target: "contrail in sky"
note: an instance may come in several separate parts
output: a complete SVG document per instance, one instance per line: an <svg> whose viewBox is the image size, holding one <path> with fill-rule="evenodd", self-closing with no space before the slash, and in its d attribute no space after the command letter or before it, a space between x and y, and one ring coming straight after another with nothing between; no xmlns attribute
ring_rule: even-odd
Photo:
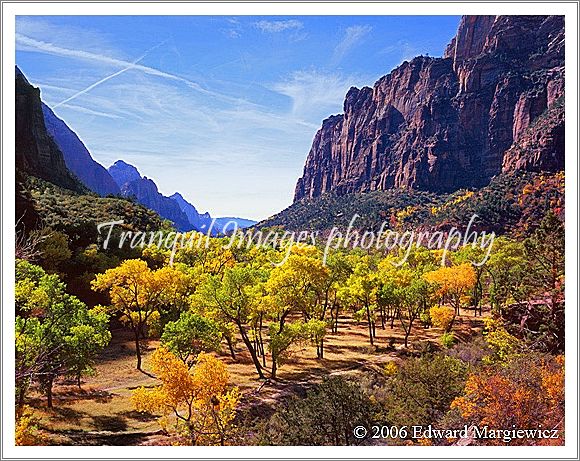
<svg viewBox="0 0 580 461"><path fill-rule="evenodd" d="M147 66L138 63L143 57L136 61L132 62L86 51L64 48L54 44L34 39L22 34L16 33L16 41L18 45L49 54L80 59L115 66L121 66L124 68L105 78L105 81L118 75L128 70L133 69L143 72L147 74L171 80L180 82L200 93L226 101L237 104L253 104L245 100L224 95L204 88L197 83L180 76L166 72ZM102 81L91 86L102 83ZM58 104L63 105L64 101Z"/></svg>
<svg viewBox="0 0 580 461"><path fill-rule="evenodd" d="M124 68L110 75L105 77L98 81L92 84L86 88L78 92L53 106L55 108L67 103L81 95L86 93L105 82L133 68L141 61L152 51L165 43L164 41L148 50L140 57L131 64Z"/></svg>

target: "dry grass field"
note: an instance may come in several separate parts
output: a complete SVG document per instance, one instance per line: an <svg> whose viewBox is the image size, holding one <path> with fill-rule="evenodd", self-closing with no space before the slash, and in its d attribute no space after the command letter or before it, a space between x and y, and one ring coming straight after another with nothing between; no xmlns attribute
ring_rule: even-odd
<svg viewBox="0 0 580 461"><path fill-rule="evenodd" d="M37 392L32 393L31 405L40 421L39 426L50 444L69 445L134 445L171 443L169 439L160 429L156 415L144 414L134 411L130 401L132 391L141 386L154 386L157 380L135 369L134 346L130 332L115 330L110 344L98 359L95 376L84 377L81 388L72 383L58 382L54 390L54 410L47 409L45 398ZM228 366L232 384L239 387L243 396L240 412L253 419L270 414L278 402L330 374L354 374L372 371L380 372L386 362L396 360L429 341L437 345L441 331L433 328L424 329L418 321L411 335L409 351L403 349L403 331L396 322L394 329L377 327L377 336L374 347L370 347L366 324L342 318L337 334L328 334L325 343L324 359L317 359L314 346L307 345L294 348L292 356L279 370L277 381L259 381L249 355L240 340L236 348L237 360L232 359L224 346L220 357ZM472 312L462 311L455 324L454 331L458 341L464 341L483 328L481 317L474 317ZM144 370L148 370L148 358L160 342L151 339L147 344L144 356ZM393 339L394 347L387 346Z"/></svg>

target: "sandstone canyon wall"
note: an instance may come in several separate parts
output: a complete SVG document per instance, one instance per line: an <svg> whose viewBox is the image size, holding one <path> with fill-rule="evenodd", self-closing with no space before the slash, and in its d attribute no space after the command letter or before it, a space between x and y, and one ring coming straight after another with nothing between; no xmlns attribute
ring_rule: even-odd
<svg viewBox="0 0 580 461"><path fill-rule="evenodd" d="M420 56L402 64L370 87L349 89L344 102L344 113L326 118L316 134L301 177L296 185L295 200L316 197L329 192L343 194L393 188L408 188L444 192L464 187L482 187L496 174L516 169L557 171L564 168L564 18L560 16L466 16L461 19L456 36L451 40L442 58Z"/></svg>

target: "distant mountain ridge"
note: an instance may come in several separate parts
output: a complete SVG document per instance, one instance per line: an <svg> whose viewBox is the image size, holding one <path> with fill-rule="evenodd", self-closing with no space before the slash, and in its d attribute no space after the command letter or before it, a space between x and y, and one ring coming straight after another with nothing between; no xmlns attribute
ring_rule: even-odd
<svg viewBox="0 0 580 461"><path fill-rule="evenodd" d="M197 230L189 220L176 201L161 194L158 190L157 186L154 181L146 177L142 177L135 167L119 159L107 169L120 189L121 195L128 197L134 197L137 202L157 212L160 216L173 222L178 230L184 232L192 230Z"/></svg>
<svg viewBox="0 0 580 461"><path fill-rule="evenodd" d="M40 99L40 89L32 86L17 65L15 69L16 87L16 141L17 201L21 205L16 208L23 209L28 207L28 215L23 219L33 221L32 211L29 198L24 187L27 175L42 179L60 187L84 194L92 191L102 196L115 195L129 198L133 197L138 203L154 211L174 224L177 230L184 232L192 230L207 232L210 228L213 235L219 234L228 222L235 221L239 228L249 227L257 222L242 218L213 218L208 212L201 213L177 191L169 198L160 193L154 181L141 175L136 167L122 160L116 162L107 169L93 159L87 148L76 133ZM17 219L24 218L19 215Z"/></svg>
<svg viewBox="0 0 580 461"><path fill-rule="evenodd" d="M220 231L221 232L226 232L233 231L234 223L237 225L238 229L242 229L250 227L258 223L253 220L243 218L235 217L220 217L215 219L215 224Z"/></svg>
<svg viewBox="0 0 580 461"><path fill-rule="evenodd" d="M178 191L169 197L177 203L182 211L186 215L188 220L195 228L201 232L205 232L211 227L212 218L208 212L200 214L194 205L190 204Z"/></svg>
<svg viewBox="0 0 580 461"><path fill-rule="evenodd" d="M205 233L211 228L213 234L221 233L225 230L227 232L232 231L235 223L239 229L250 227L257 223L257 221L235 217L223 217L213 218L209 212L199 213L195 206L188 202L180 193L177 192L170 196L170 198L176 201L179 205L181 209L187 216L191 224L195 226L200 231Z"/></svg>
<svg viewBox="0 0 580 461"><path fill-rule="evenodd" d="M42 108L46 127L48 132L62 151L66 165L70 171L76 175L86 187L102 196L113 195L120 195L120 189L107 170L100 164L93 159L90 153L84 144L77 135L63 120L56 116L52 109L42 102Z"/></svg>

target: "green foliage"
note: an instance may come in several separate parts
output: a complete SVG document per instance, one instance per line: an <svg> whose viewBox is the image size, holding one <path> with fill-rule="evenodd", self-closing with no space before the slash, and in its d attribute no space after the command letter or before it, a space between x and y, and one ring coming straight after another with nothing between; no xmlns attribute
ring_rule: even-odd
<svg viewBox="0 0 580 461"><path fill-rule="evenodd" d="M40 263L45 270L49 272L54 273L61 271L64 267L65 263L70 260L72 253L69 247L68 236L62 232L56 231L46 228L39 231L34 231L31 238L35 238L39 241L38 250L40 253Z"/></svg>
<svg viewBox="0 0 580 461"><path fill-rule="evenodd" d="M16 265L16 363L17 389L19 393L19 402L22 403L28 387L36 379L46 391L50 407L52 403L52 385L55 378L68 375L76 377L79 383L82 374L91 372L95 357L110 341L111 335L108 329L108 315L100 309L87 309L86 305L75 297L66 293L66 288L56 275L48 275L43 269L26 261L17 260Z"/></svg>
<svg viewBox="0 0 580 461"><path fill-rule="evenodd" d="M46 227L65 232L71 240L91 238L89 243L94 243L97 234L96 224L119 220L124 220L124 228L138 230L154 230L163 227L162 221L156 213L129 200L119 197L101 197L91 194L79 194L34 177L27 177L26 185L35 203L35 207Z"/></svg>
<svg viewBox="0 0 580 461"><path fill-rule="evenodd" d="M419 222L426 217L432 205L442 203L446 196L438 196L432 193L417 191L390 189L391 190L342 195L326 194L315 199L305 199L295 203L280 213L258 224L257 228L278 226L285 229L294 230L326 230L336 226L346 229L355 213L361 217L355 222L358 228L379 230L382 221L388 220L400 210L415 206L423 211L412 216L413 221Z"/></svg>
<svg viewBox="0 0 580 461"><path fill-rule="evenodd" d="M164 328L161 338L161 342L173 353L185 363L191 366L200 352L207 352L219 350L222 333L216 323L192 312L188 311L182 313L177 321L167 323Z"/></svg>
<svg viewBox="0 0 580 461"><path fill-rule="evenodd" d="M410 229L419 226L448 229L454 226L465 226L474 213L478 215L477 226L481 230L493 231L498 234L532 232L547 211L554 210L558 216L563 216L563 175L559 173L541 173L515 172L494 177L489 184L476 191L460 190L450 194L435 194L426 192L395 189L343 195L327 194L314 199L303 199L274 216L258 224L257 228L277 226L289 230L311 230L324 231L336 226L345 230L355 213L361 216L354 225L360 229L378 231L383 222L388 222L392 227ZM524 188L531 183L535 186L533 196L524 195Z"/></svg>
<svg viewBox="0 0 580 461"><path fill-rule="evenodd" d="M507 332L503 325L499 321L492 319L487 319L485 324L486 328L483 334L491 354L483 358L485 363L491 363L504 362L518 351L520 343L517 338Z"/></svg>
<svg viewBox="0 0 580 461"><path fill-rule="evenodd" d="M487 265L490 285L490 299L496 315L502 318L509 333L525 340L537 350L555 353L564 351L564 263L565 259L564 242L564 224L555 214L550 212L540 222L533 234L522 242L508 240L503 238L498 240L496 247Z"/></svg>
<svg viewBox="0 0 580 461"><path fill-rule="evenodd" d="M273 360L276 360L277 365L282 365L289 356L291 351L289 350L292 345L300 343L308 339L311 335L311 331L308 324L300 321L283 324L281 331L278 323L274 323L270 325L270 341L269 348L272 354Z"/></svg>
<svg viewBox="0 0 580 461"><path fill-rule="evenodd" d="M453 399L462 393L467 375L468 368L466 364L459 360L442 354L432 356L428 355L420 358L412 358L402 363L388 379L385 386L376 390L375 397L381 406L379 419L386 424L399 425L424 425L435 424L448 410Z"/></svg>
<svg viewBox="0 0 580 461"><path fill-rule="evenodd" d="M440 337L439 339L442 346L447 349L451 348L455 343L455 337L453 333L451 332L444 332Z"/></svg>
<svg viewBox="0 0 580 461"><path fill-rule="evenodd" d="M261 284L267 275L264 270L257 269L240 264L233 267L226 267L221 275L213 275L208 277L201 283L192 299L192 308L198 313L217 322L224 329L229 329L228 324L233 325L240 335L252 358L259 377L264 379L263 367L258 358L258 354L250 336L251 332L256 330L260 317L262 290Z"/></svg>
<svg viewBox="0 0 580 461"><path fill-rule="evenodd" d="M339 446L359 444L363 441L354 437L353 430L357 425L371 426L374 406L368 397L357 384L342 377L331 377L325 379L323 383L308 391L305 398L294 397L286 404L278 409L265 426L261 435L261 443L271 445L330 445Z"/></svg>

